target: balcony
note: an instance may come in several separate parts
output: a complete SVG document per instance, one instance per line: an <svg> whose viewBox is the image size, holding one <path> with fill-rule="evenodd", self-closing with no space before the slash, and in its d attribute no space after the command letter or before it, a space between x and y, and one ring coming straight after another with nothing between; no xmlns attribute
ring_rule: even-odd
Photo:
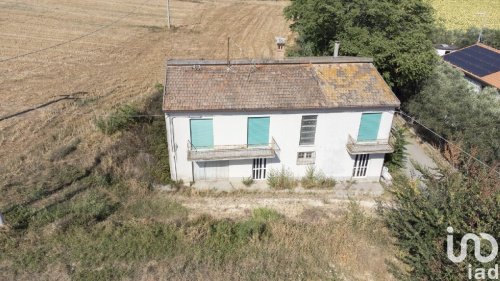
<svg viewBox="0 0 500 281"><path fill-rule="evenodd" d="M273 158L279 155L280 149L273 137L271 143L263 145L252 145L250 146L246 144L240 145L217 145L212 148L198 148L192 145L190 141L188 141L188 155L187 157L188 161L234 160L242 159L265 158Z"/></svg>
<svg viewBox="0 0 500 281"><path fill-rule="evenodd" d="M346 146L348 151L350 155L365 154L388 153L392 153L394 150L391 138L387 139L379 139L371 141L358 141L354 139L350 134L348 137L348 141Z"/></svg>

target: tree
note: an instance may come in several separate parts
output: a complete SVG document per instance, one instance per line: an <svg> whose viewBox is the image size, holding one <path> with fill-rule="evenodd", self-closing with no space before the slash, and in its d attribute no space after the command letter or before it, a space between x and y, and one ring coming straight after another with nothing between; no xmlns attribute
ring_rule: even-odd
<svg viewBox="0 0 500 281"><path fill-rule="evenodd" d="M480 93L475 93L464 78L462 73L443 62L436 67L431 77L424 82L422 91L411 100L408 105L408 111L421 122L449 140L462 144L462 148L470 152L474 152L478 158L488 163L492 164L500 159L500 101L497 91L491 88L484 90Z"/></svg>
<svg viewBox="0 0 500 281"><path fill-rule="evenodd" d="M441 26L436 28L432 34L432 39L433 43L438 44L447 44L454 45L460 48L472 45L476 43L481 32L481 29L477 28L470 28L467 30L448 30ZM486 28L482 30L481 43L482 43L495 48L500 49L500 30Z"/></svg>
<svg viewBox="0 0 500 281"><path fill-rule="evenodd" d="M384 218L386 225L396 240L396 244L400 250L398 260L406 266L391 263L397 280L468 280L467 264L471 264L473 268L481 267L487 269L495 266L495 260L488 263L481 263L475 259L471 243L469 243L468 255L465 261L461 263L454 263L447 257L447 228L451 226L454 230L454 242L455 256L460 248L460 241L462 236L467 233L477 234L484 232L496 237L500 231L500 182L497 174L493 172L483 173L477 177L466 177L457 172L441 171L443 176L438 178L433 174L423 171L422 185L418 180L412 180L400 175L394 179L392 186L387 189L393 198L393 202L379 205L378 212ZM491 251L491 244L481 243L483 256L487 256Z"/></svg>
<svg viewBox="0 0 500 281"><path fill-rule="evenodd" d="M290 51L289 55L332 55L335 41L341 41L341 55L373 57L375 65L389 85L393 86L400 99L405 100L412 94L418 92L420 83L431 73L435 60L435 55L429 35L433 29L433 19L431 6L422 0L381 0L377 1L365 0L292 0L292 4L285 9L285 16L292 21L291 29L297 32L298 36L296 49Z"/></svg>

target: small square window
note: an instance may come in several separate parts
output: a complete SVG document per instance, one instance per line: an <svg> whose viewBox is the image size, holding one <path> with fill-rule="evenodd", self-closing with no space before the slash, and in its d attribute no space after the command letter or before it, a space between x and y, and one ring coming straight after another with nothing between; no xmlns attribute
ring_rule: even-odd
<svg viewBox="0 0 500 281"><path fill-rule="evenodd" d="M298 152L297 157L297 165L303 165L314 164L315 162L315 152Z"/></svg>

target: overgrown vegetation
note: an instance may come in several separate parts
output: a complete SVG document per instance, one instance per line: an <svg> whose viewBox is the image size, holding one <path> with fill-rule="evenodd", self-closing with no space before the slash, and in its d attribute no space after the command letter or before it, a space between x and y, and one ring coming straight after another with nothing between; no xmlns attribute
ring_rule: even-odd
<svg viewBox="0 0 500 281"><path fill-rule="evenodd" d="M405 0L401 1L385 0L378 1L364 0L293 0L291 5L285 9L285 16L292 21L291 29L298 33L296 49L290 51L290 55L332 55L334 50L334 41L340 41L340 55L362 56L373 57L375 65L386 81L396 92L401 100L406 100L412 95L418 92L420 83L430 75L436 60L436 56L431 41L428 36L434 28L434 23L432 7L426 2L421 0Z"/></svg>
<svg viewBox="0 0 500 281"><path fill-rule="evenodd" d="M267 182L269 186L270 187L274 189L290 189L296 187L297 183L296 179L295 179L293 174L289 169L282 166L280 170L274 169L270 169L269 173L267 177Z"/></svg>
<svg viewBox="0 0 500 281"><path fill-rule="evenodd" d="M365 214L353 216L346 214L339 221L323 220L313 223L289 220L274 210L266 208L253 209L248 217L235 220L213 218L203 215L190 214L186 208L171 199L170 194L156 191L152 183L164 183L168 177L168 159L163 118L145 117L134 121L114 128L120 128L119 138L114 145L98 153L92 165L80 167L66 165L55 159L64 159L74 148L65 148L53 153L55 166L40 177L22 204L14 204L2 209L9 228L0 230L0 280L32 279L36 275L38 280L68 279L75 280L197 279L230 280L294 279L298 276L304 279L343 280L362 278L357 265L364 268L375 280L387 280L389 276L383 260L393 255L385 234L380 221ZM158 114L161 96L158 86L150 101L139 113L143 115ZM276 172L276 188L295 186L296 182L288 171ZM368 245L370 251L355 245ZM183 182L173 183L172 186L182 186ZM365 262L366 255L371 262Z"/></svg>
<svg viewBox="0 0 500 281"><path fill-rule="evenodd" d="M336 180L330 177L326 177L323 172L319 171L317 171L314 165L311 165L307 167L306 174L301 180L301 185L302 187L307 189L316 188L330 188L334 187L336 184Z"/></svg>
<svg viewBox="0 0 500 281"><path fill-rule="evenodd" d="M481 29L477 27L473 27L466 30L449 30L441 27L437 27L432 33L432 41L436 44L447 44L454 45L461 48L475 44L478 40L481 33L481 43L482 43L495 48L500 49L500 29L491 29L487 28Z"/></svg>
<svg viewBox="0 0 500 281"><path fill-rule="evenodd" d="M441 63L436 68L432 77L426 81L420 94L410 101L408 108L409 112L421 122L445 138L453 142L483 161L492 164L500 158L500 132L497 127L500 122L500 100L495 89L485 89L480 94L476 94L462 77L462 74L445 63ZM426 136L427 140L438 145L442 150L449 161L458 167L469 159L454 146L446 143L420 127L415 127L420 130L421 135Z"/></svg>
<svg viewBox="0 0 500 281"><path fill-rule="evenodd" d="M111 135L121 130L127 129L137 122L137 117L139 113L138 109L131 105L126 104L120 107L105 117L100 117L96 119L95 124L102 132L106 134Z"/></svg>
<svg viewBox="0 0 500 281"><path fill-rule="evenodd" d="M254 182L253 178L249 177L245 178L244 179L243 177L242 182L246 187L250 187Z"/></svg>
<svg viewBox="0 0 500 281"><path fill-rule="evenodd" d="M394 152L386 155L385 163L388 167L390 172L395 172L404 167L407 155L406 150L406 146L408 143L405 134L407 130L404 126L400 126L392 129L393 140L392 143L394 148Z"/></svg>
<svg viewBox="0 0 500 281"><path fill-rule="evenodd" d="M446 247L447 227L453 227L455 235L454 250L460 249L460 238L467 233L478 234L482 232L496 236L500 231L498 221L500 217L500 182L496 173L486 174L482 173L479 177L464 176L460 173L449 171L441 171L443 177L436 177L435 173L424 172L422 182L399 176L394 179L393 184L388 190L395 200L393 204L380 206L379 210L381 217L385 218L387 227L391 230L392 235L398 239L397 244L401 251L399 259L406 267L395 267L397 280L467 280L467 264L471 264L473 268L489 268L494 266L495 260L489 263L479 263L470 250L466 260L462 263L455 264L447 258ZM481 242L482 250L485 256L491 252L491 245Z"/></svg>

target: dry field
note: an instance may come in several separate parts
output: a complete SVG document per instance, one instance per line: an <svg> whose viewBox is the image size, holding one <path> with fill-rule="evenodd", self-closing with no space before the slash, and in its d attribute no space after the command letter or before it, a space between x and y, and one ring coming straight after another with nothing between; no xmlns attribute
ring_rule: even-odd
<svg viewBox="0 0 500 281"><path fill-rule="evenodd" d="M288 25L281 13L287 2L263 1L189 1L171 0L172 29L166 29L166 0L85 1L73 0L51 0L31 1L23 0L19 1L0 1L0 119L59 98L63 95L72 95L75 99L65 99L33 111L0 121L0 184L2 195L0 207L23 192L11 186L27 186L45 173L51 163L49 153L77 138L81 140L77 150L63 160L67 164L90 166L96 154L110 146L115 140L98 132L93 121L96 117L105 115L118 106L127 103L143 104L155 83L163 82L165 58L226 58L227 36L231 37L231 58L266 58L274 56L274 35L290 36ZM9 58L52 46L92 32L111 24L112 25L73 42L30 55L8 60Z"/></svg>
<svg viewBox="0 0 500 281"><path fill-rule="evenodd" d="M496 0L430 0L430 2L436 11L437 17L448 29L454 29L465 30L469 28L480 28L482 27L494 29L500 29L500 1Z"/></svg>

